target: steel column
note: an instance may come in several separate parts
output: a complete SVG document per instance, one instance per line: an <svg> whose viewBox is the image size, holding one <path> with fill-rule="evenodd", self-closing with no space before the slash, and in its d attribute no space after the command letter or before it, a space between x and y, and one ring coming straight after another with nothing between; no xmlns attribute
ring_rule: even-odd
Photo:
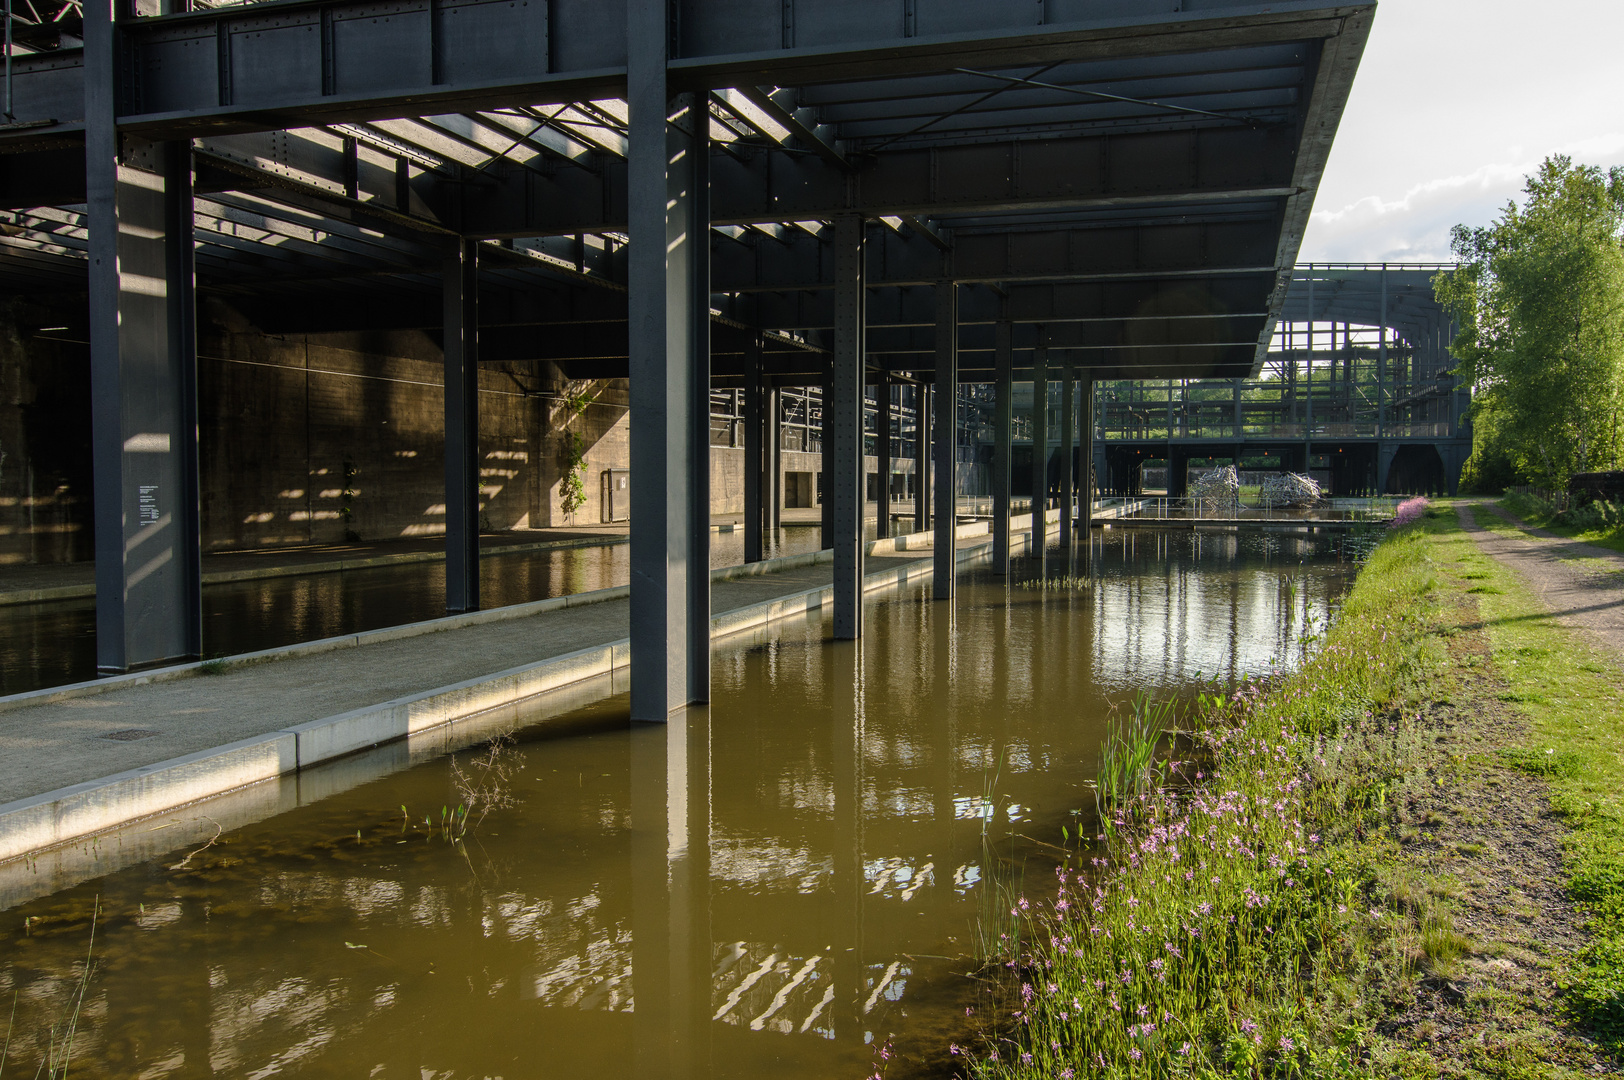
<svg viewBox="0 0 1624 1080"><path fill-rule="evenodd" d="M993 499L993 559L995 573L1007 574L1009 567L1010 514L1013 376L1012 323L1005 318L995 323L995 435L991 483Z"/></svg>
<svg viewBox="0 0 1624 1080"><path fill-rule="evenodd" d="M667 86L668 7L663 0L628 0L628 96L630 132L628 158L630 447L632 484L630 604L632 720L664 721L675 708L708 699L710 644L709 577L709 293L708 111L704 94L670 94Z"/></svg>
<svg viewBox="0 0 1624 1080"><path fill-rule="evenodd" d="M1085 543L1085 556L1092 557L1092 513L1096 490L1095 475L1095 437L1097 422L1096 381L1090 377L1085 377L1081 382L1084 427L1082 438L1079 523Z"/></svg>
<svg viewBox="0 0 1624 1080"><path fill-rule="evenodd" d="M936 319L935 363L934 472L935 515L933 546L933 596L937 599L952 599L955 590L956 526L956 472L958 353L958 285L952 282L940 282L935 287Z"/></svg>
<svg viewBox="0 0 1624 1080"><path fill-rule="evenodd" d="M890 536L892 451L891 429L894 413L892 406L892 384L888 374L882 373L877 388L876 433L877 469L878 477L876 537L883 539Z"/></svg>
<svg viewBox="0 0 1624 1080"><path fill-rule="evenodd" d="M116 54L111 2L90 2L84 6L87 200L95 543L97 668L107 674L202 653L197 434L195 307L192 228L192 166L189 143L121 142L114 121Z"/></svg>
<svg viewBox="0 0 1624 1080"><path fill-rule="evenodd" d="M1045 571L1046 543L1046 516L1048 497L1047 480L1048 446L1047 442L1048 344L1040 343L1034 350L1032 413L1032 528L1030 553L1036 560L1040 577Z"/></svg>
<svg viewBox="0 0 1624 1080"><path fill-rule="evenodd" d="M836 302L832 383L825 405L826 428L825 453L828 457L833 506L832 543L834 557L833 632L835 639L858 639L862 632L863 528L866 499L863 449L865 332L864 223L860 215L841 215L835 219L834 237L836 276Z"/></svg>
<svg viewBox="0 0 1624 1080"><path fill-rule="evenodd" d="M744 561L757 562L763 558L763 494L769 490L763 450L764 436L763 382L761 338L759 334L753 336L749 345L748 368L744 390L743 412L744 416Z"/></svg>
<svg viewBox="0 0 1624 1080"><path fill-rule="evenodd" d="M827 551L833 547L834 523L833 476L831 472L832 448L832 433L830 423L830 408L833 379L833 365L831 360L824 363L822 387L822 409L820 419L820 472L819 477L821 520L820 548Z"/></svg>
<svg viewBox="0 0 1624 1080"><path fill-rule="evenodd" d="M769 387L764 398L765 414L764 451L763 456L767 473L763 497L766 502L766 529L774 534L782 525L783 491L782 445L782 408L781 389Z"/></svg>
<svg viewBox="0 0 1624 1080"><path fill-rule="evenodd" d="M442 263L444 392L444 494L446 510L446 611L453 613L479 610L479 526L478 307L478 243L459 238L452 240Z"/></svg>
<svg viewBox="0 0 1624 1080"><path fill-rule="evenodd" d="M1387 276L1387 263L1381 264L1380 281L1380 299L1378 363L1376 384L1378 409L1377 428L1378 439L1386 437L1387 403L1386 385L1388 356L1387 351L1387 303L1388 299ZM1385 475L1377 480L1379 494L1385 483Z"/></svg>
<svg viewBox="0 0 1624 1080"><path fill-rule="evenodd" d="M916 421L914 490L915 501L914 532L921 533L930 529L931 469L931 434L932 388L921 383L914 386Z"/></svg>
<svg viewBox="0 0 1624 1080"><path fill-rule="evenodd" d="M1072 524L1075 508L1073 459L1074 447L1073 431L1075 423L1074 400L1076 381L1074 361L1068 356L1062 368L1061 441L1059 484L1061 512L1060 531L1061 548L1069 553L1072 539Z"/></svg>

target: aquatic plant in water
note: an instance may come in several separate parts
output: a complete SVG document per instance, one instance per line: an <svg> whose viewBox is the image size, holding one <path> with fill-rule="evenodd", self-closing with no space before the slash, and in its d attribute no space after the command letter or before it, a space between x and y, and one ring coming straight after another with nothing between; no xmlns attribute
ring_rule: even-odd
<svg viewBox="0 0 1624 1080"><path fill-rule="evenodd" d="M1147 693L1142 691L1135 696L1128 714L1113 718L1102 746L1095 788L1100 821L1108 828L1113 821L1112 814L1123 814L1133 801L1161 788L1166 781L1167 765L1157 759L1157 749L1162 736L1170 728L1173 709L1172 702L1157 702Z"/></svg>
<svg viewBox="0 0 1624 1080"><path fill-rule="evenodd" d="M78 1027L90 981L95 969L94 958L95 933L100 911L100 899L98 895L92 909L90 935L85 958L73 995L69 1000L67 1013L60 1022L51 1026L46 1034L45 1045L40 1062L34 1074L34 1080L66 1080ZM14 991L11 1013L4 1044L0 1044L0 1078L4 1077L12 1045L18 992Z"/></svg>

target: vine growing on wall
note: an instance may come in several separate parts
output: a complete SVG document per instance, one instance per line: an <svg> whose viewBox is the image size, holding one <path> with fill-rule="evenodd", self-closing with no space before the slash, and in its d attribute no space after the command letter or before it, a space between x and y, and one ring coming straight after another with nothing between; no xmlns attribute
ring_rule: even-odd
<svg viewBox="0 0 1624 1080"><path fill-rule="evenodd" d="M583 416L592 399L582 395L570 395L564 399L563 466L559 487L560 509L568 520L586 503L585 480L585 439L580 433L569 429L575 420Z"/></svg>

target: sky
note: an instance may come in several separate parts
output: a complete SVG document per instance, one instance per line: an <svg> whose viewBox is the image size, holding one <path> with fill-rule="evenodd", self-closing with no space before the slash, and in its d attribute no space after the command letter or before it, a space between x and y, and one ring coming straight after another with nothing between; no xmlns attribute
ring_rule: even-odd
<svg viewBox="0 0 1624 1080"><path fill-rule="evenodd" d="M1624 0L1380 0L1373 27L1327 166L1300 256L1301 261L1448 261L1450 228L1455 224L1488 225L1509 200L1520 197L1524 178L1550 153L1568 153L1576 162L1606 167L1624 162Z"/></svg>

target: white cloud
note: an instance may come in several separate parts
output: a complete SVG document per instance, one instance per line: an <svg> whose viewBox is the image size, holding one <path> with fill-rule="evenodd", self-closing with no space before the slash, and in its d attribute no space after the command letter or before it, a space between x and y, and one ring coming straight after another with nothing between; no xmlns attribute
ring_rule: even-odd
<svg viewBox="0 0 1624 1080"><path fill-rule="evenodd" d="M1527 156L1514 161L1486 163L1466 173L1419 181L1394 198L1372 193L1340 207L1315 209L1302 254L1303 261L1449 261L1450 231L1455 224L1487 225L1509 201L1520 198L1526 177L1537 168L1543 156ZM1617 159L1624 151L1624 133L1610 133L1551 149L1551 153L1567 154L1582 163Z"/></svg>
<svg viewBox="0 0 1624 1080"><path fill-rule="evenodd" d="M1326 170L1300 258L1317 261L1448 260L1450 230L1455 224L1486 225L1522 190L1524 179L1549 153L1568 153L1578 162L1606 166L1624 161L1624 64L1618 64L1614 45L1624 31L1624 5L1614 0L1548 0L1533 19L1524 0L1383 0Z"/></svg>

